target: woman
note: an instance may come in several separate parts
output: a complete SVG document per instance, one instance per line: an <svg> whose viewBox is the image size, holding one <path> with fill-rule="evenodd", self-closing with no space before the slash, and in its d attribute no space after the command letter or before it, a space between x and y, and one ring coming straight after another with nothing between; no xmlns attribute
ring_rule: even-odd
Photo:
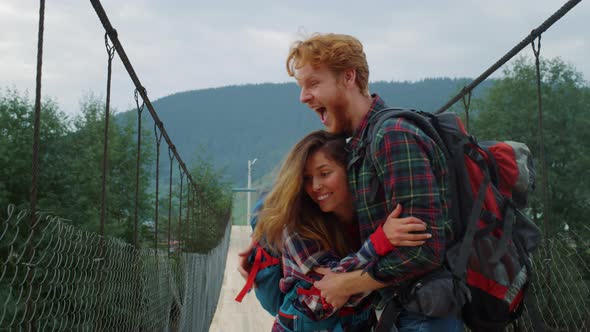
<svg viewBox="0 0 590 332"><path fill-rule="evenodd" d="M411 239L417 235L408 233L425 231L425 224L415 218L396 219L402 208L398 206L385 223L366 242L361 244L352 196L347 187L345 140L324 131L316 131L306 136L291 150L281 168L273 188L268 195L258 217L259 222L253 236L255 242L263 239L272 250L282 253L283 276L279 286L286 296L272 331L304 331L329 330L366 331L375 323L374 314L368 294L360 294L342 300L342 308L336 308L324 301L319 292L312 283L322 277L313 269L323 267L343 271L364 268L379 256L385 254L396 246L419 246L428 238L429 234L421 234L416 241Z"/></svg>

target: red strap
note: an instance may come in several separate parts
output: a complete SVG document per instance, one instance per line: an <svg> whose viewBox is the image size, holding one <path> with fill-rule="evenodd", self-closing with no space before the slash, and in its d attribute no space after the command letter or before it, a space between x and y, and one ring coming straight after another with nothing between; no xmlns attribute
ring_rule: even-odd
<svg viewBox="0 0 590 332"><path fill-rule="evenodd" d="M363 301L362 305L358 305L355 307L344 306L340 308L339 312L339 316L347 316L355 314L361 311L366 310L370 307L371 303L371 301Z"/></svg>
<svg viewBox="0 0 590 332"><path fill-rule="evenodd" d="M348 316L356 313L355 309L353 307L349 307L343 306L339 311L339 316Z"/></svg>
<svg viewBox="0 0 590 332"><path fill-rule="evenodd" d="M325 309L333 307L327 302L326 302L325 298L321 296L321 291L313 285L310 289L298 288L297 289L297 294L300 295L310 296L315 295L319 297L323 308Z"/></svg>
<svg viewBox="0 0 590 332"><path fill-rule="evenodd" d="M321 291L317 288L314 286L313 286L309 289L301 288L297 288L297 294L300 295L304 295L309 296L316 295L320 297L321 297Z"/></svg>
<svg viewBox="0 0 590 332"><path fill-rule="evenodd" d="M298 288L296 293L299 295L304 295L308 296L315 295L319 296L322 304L323 308L327 309L333 307L328 303L327 303L321 295L321 291L313 285L310 289ZM340 316L348 316L354 314L359 311L359 308L356 308L343 306L339 309L338 314ZM364 311L370 302L365 301L365 305L363 308Z"/></svg>
<svg viewBox="0 0 590 332"><path fill-rule="evenodd" d="M256 247L256 253L254 261L251 269L249 273L248 278L245 285L234 300L241 303L244 297L252 288L256 275L260 269L261 265L261 260L263 251L261 247Z"/></svg>
<svg viewBox="0 0 590 332"><path fill-rule="evenodd" d="M279 310L278 314L283 317L290 319L294 319L295 317L295 315L288 314L283 312Z"/></svg>
<svg viewBox="0 0 590 332"><path fill-rule="evenodd" d="M262 251L263 256L264 254L265 261L263 262L261 262L260 269L261 270L270 266L274 265L278 265L280 262L280 260L278 258L274 257L267 253L267 251L262 248L258 248L259 251Z"/></svg>

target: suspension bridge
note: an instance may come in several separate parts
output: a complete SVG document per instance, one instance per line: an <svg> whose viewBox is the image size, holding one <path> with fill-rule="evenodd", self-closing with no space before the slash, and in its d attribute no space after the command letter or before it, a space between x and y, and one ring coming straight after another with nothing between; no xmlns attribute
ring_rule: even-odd
<svg viewBox="0 0 590 332"><path fill-rule="evenodd" d="M247 226L231 226L231 206L215 204L181 157L152 104L119 39L118 34L98 0L89 0L105 30L104 38L108 69L107 73L100 197L100 221L96 232L81 230L69 224L67 218L38 210L40 153L41 101L45 0L40 0L33 138L30 207L21 210L14 205L7 206L0 227L0 329L36 330L223 331L269 331L273 318L261 309L253 296L247 296L243 304L238 304L233 299L244 283L237 271L237 251L248 244L250 231ZM534 259L534 265L537 269L530 302L526 304L520 326L529 331L537 330L539 326L552 331L590 331L590 291L588 284L590 269L577 250L580 243L587 245L589 240L572 235L546 234L543 244ZM137 110L137 143L135 171L135 205L128 208L133 224L129 243L105 234L108 214L109 126L112 62L117 53L135 87L134 97ZM468 124L472 90L530 44L536 61L537 96L531 96L537 103L542 183L543 199L548 199L544 144L543 113L540 70L541 35L582 0L570 0L437 111L444 112L459 101L463 102L465 115ZM153 121L156 166L154 184L155 206L150 241L142 241L139 200L142 150L142 112L147 109ZM160 171L162 143L168 153L167 177L163 178ZM199 236L206 233L216 240L207 250L197 250L202 240ZM544 211L542 219L547 233L551 211ZM569 266L583 264L582 272L566 273ZM557 303L571 305L551 307Z"/></svg>

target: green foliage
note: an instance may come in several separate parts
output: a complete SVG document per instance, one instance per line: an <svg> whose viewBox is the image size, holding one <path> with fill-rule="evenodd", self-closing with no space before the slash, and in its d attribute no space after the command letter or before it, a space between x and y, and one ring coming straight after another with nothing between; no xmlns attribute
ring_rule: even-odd
<svg viewBox="0 0 590 332"><path fill-rule="evenodd" d="M590 167L590 105L590 88L586 86L581 74L560 59L541 61L543 123L546 160L549 182L548 201L550 213L550 235L568 225L575 230L582 231L582 227L587 224L585 218L590 212L590 178L585 175ZM539 218L543 220L542 180L542 173L540 159L540 133L538 129L538 119L536 73L534 64L528 58L519 58L504 74L489 91L485 98L475 101L476 108L481 112L473 123L474 127L471 131L481 139L511 140L524 142L530 147L534 157L537 171L537 189L532 198L531 205L534 211L538 211Z"/></svg>
<svg viewBox="0 0 590 332"><path fill-rule="evenodd" d="M7 216L5 210L9 203L17 204L19 209L29 208L31 182L32 162L34 107L26 95L22 96L16 90L7 90L3 93L0 92L0 180L0 205L2 209L0 215L3 219ZM63 174L63 162L61 156L63 146L62 142L68 131L65 114L57 109L57 105L52 100L46 100L42 105L39 153L40 166L38 179L39 185L38 192L43 193L49 192L54 183L58 182ZM46 195L41 194L38 205L51 205L56 202L54 195L50 194Z"/></svg>
<svg viewBox="0 0 590 332"><path fill-rule="evenodd" d="M70 224L95 232L99 231L102 187L102 171L104 128L104 103L89 94L81 104L81 114L70 120L64 113L59 111L55 103L48 101L42 104L39 158L40 172L38 194L38 210L68 219ZM0 175L2 179L0 186L0 203L3 220L6 216L4 209L11 203L16 204L18 210L29 208L29 195L31 184L31 173L33 122L33 106L26 96L22 96L16 91L9 90L0 96ZM135 199L136 131L130 126L121 127L117 122L111 120L108 134L109 142L107 174L107 202L105 234L132 240ZM140 165L139 220L144 220L152 215L150 208L152 204L149 189L153 159L153 146L150 140L144 139L142 143L142 154Z"/></svg>
<svg viewBox="0 0 590 332"><path fill-rule="evenodd" d="M65 201L68 208L59 212L58 215L66 216L75 221L84 229L96 232L99 231L101 202L104 129L104 103L90 95L81 104L82 114L73 119L73 132L67 137L68 154L65 158L70 162L69 171L64 180L67 184L76 186L65 192ZM137 146L137 132L130 124L121 128L119 124L111 119L109 123L106 185L106 217L105 234L121 237L129 242L133 241ZM140 222L151 217L151 198L149 194L149 185L152 175L150 166L153 162L153 142L147 138L149 134L144 128L142 139L140 165L138 218Z"/></svg>
<svg viewBox="0 0 590 332"><path fill-rule="evenodd" d="M189 211L191 217L189 222L187 231L183 233L183 240L185 244L184 250L191 252L205 253L211 250L219 243L223 236L230 217L229 213L232 203L232 194L230 184L223 181L222 173L214 168L211 162L200 157L197 157L193 164L191 171L191 175L194 181L194 190L190 190Z"/></svg>

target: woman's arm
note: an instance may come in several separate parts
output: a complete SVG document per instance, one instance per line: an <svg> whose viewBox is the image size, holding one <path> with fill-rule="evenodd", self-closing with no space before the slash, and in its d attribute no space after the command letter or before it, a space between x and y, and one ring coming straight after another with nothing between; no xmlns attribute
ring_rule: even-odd
<svg viewBox="0 0 590 332"><path fill-rule="evenodd" d="M280 283L281 291L286 294L296 288L298 295L296 301L298 301L305 314L311 318L317 320L325 319L331 316L339 310L328 303L321 297L321 293L317 288L313 287L313 283L321 278L320 274L316 273L313 269L323 266L330 266L339 261L339 258L331 251L322 251L317 241L302 238L296 233L287 234L285 231L284 236L282 255L283 269L283 278Z"/></svg>

